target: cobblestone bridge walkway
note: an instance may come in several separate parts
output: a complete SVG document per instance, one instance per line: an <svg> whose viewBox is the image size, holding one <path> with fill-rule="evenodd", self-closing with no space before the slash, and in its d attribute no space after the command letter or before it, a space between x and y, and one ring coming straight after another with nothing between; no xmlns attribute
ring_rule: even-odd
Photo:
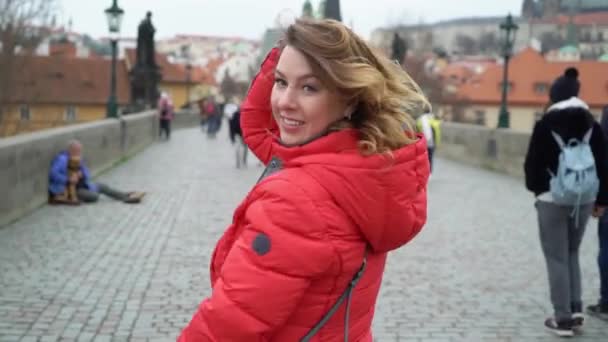
<svg viewBox="0 0 608 342"><path fill-rule="evenodd" d="M235 170L232 149L224 132L215 140L208 140L197 128L176 131L170 142L159 142L100 177L101 181L125 189L145 190L149 193L141 205L127 205L104 198L98 204L75 207L43 207L23 219L0 229L0 341L173 341L194 312L199 301L209 293L208 264L213 245L231 218L232 211L256 180L263 169L252 162L247 170ZM558 340L543 330L543 319L550 313L545 268L539 244L532 198L519 180L439 159L429 186L429 221L422 233L410 244L390 256L374 324L376 341L551 341ZM584 298L588 304L597 299L598 278L594 256L597 251L596 221L590 221L582 248ZM576 337L577 341L608 341L608 324L588 317L583 335Z"/></svg>

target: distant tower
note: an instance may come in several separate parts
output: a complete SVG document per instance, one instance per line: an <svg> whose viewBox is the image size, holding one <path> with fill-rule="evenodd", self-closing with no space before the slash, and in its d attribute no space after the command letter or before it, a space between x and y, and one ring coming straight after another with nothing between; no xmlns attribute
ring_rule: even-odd
<svg viewBox="0 0 608 342"><path fill-rule="evenodd" d="M311 3L310 0L306 0L303 6L302 15L302 17L307 18L311 18L314 16L313 13L313 8Z"/></svg>
<svg viewBox="0 0 608 342"><path fill-rule="evenodd" d="M326 0L325 2L324 13L324 18L337 20L338 21L342 21L342 19L340 7L340 1L338 0Z"/></svg>
<svg viewBox="0 0 608 342"><path fill-rule="evenodd" d="M542 17L545 18L549 18L554 17L560 14L561 6L561 0L545 0L543 1L542 2L542 13L543 13Z"/></svg>
<svg viewBox="0 0 608 342"><path fill-rule="evenodd" d="M324 18L326 4L326 0L321 0L319 3L317 11L317 13L316 17L319 18Z"/></svg>
<svg viewBox="0 0 608 342"><path fill-rule="evenodd" d="M534 0L524 0L522 7L522 17L527 19L535 17L536 11L536 5Z"/></svg>
<svg viewBox="0 0 608 342"><path fill-rule="evenodd" d="M578 28L574 21L575 16L578 15L580 8L580 1L572 1L567 5L569 5L568 12L569 20L567 34L567 40L569 45L578 46Z"/></svg>

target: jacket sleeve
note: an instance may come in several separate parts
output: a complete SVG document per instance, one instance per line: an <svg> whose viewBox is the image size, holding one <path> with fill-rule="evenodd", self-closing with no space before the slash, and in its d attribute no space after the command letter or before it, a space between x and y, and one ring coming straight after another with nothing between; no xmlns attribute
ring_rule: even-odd
<svg viewBox="0 0 608 342"><path fill-rule="evenodd" d="M596 201L596 205L608 206L608 152L606 146L607 143L605 135L602 130L601 125L594 121L592 134L590 142L595 161L597 174L599 179L600 186Z"/></svg>
<svg viewBox="0 0 608 342"><path fill-rule="evenodd" d="M254 200L247 210L245 216L245 228L227 256L218 278L213 287L212 295L201 303L197 312L179 338L179 342L223 341L240 342L269 341L278 328L282 326L295 309L312 279L327 271L337 259L333 247L324 239L324 224L321 220L311 199L300 189L281 179L262 184L265 188L258 199Z"/></svg>
<svg viewBox="0 0 608 342"><path fill-rule="evenodd" d="M265 164L269 162L273 153L272 148L274 139L278 134L278 127L272 116L272 112L270 102L271 93L274 82L274 71L280 55L280 51L277 47L270 51L253 81L246 98L241 108L241 125L245 142L256 156Z"/></svg>
<svg viewBox="0 0 608 342"><path fill-rule="evenodd" d="M528 150L525 159L524 168L526 187L529 191L533 192L538 195L538 184L540 184L542 180L540 173L544 171L542 163L543 157L543 152L539 145L541 138L543 127L541 121L536 122L529 143Z"/></svg>
<svg viewBox="0 0 608 342"><path fill-rule="evenodd" d="M61 153L55 157L51 164L51 167L49 173L49 178L52 183L61 184L67 184L68 180L67 169L67 159Z"/></svg>

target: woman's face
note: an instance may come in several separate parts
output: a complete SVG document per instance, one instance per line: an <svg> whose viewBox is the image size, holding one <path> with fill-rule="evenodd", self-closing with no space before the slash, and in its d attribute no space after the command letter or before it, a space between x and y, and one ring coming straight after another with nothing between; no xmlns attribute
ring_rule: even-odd
<svg viewBox="0 0 608 342"><path fill-rule="evenodd" d="M336 92L330 90L322 84L319 78L313 74L313 70L303 54L291 46L286 46L281 55L275 71L275 82L272 90L271 101L273 116L279 126L281 141L288 145L295 145L304 143L324 132L330 125L347 115L347 105Z"/></svg>

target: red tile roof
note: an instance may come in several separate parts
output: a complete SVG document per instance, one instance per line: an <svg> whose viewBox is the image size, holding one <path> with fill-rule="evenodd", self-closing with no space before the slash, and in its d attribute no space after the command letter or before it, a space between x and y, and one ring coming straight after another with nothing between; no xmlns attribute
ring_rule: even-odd
<svg viewBox="0 0 608 342"><path fill-rule="evenodd" d="M60 43L50 44L49 49L49 54L52 56L57 56L72 57L72 58L76 57L77 53L76 45L75 44L71 42L66 42L68 43Z"/></svg>
<svg viewBox="0 0 608 342"><path fill-rule="evenodd" d="M215 86L216 82L214 75L207 69L196 66L193 66L191 70L191 81L194 83L198 83ZM188 73L186 68L185 65L177 65L184 73Z"/></svg>
<svg viewBox="0 0 608 342"><path fill-rule="evenodd" d="M180 67L178 64L170 63L166 54L156 53L155 60L156 58L156 63L159 67L162 75L162 79L161 82L180 83L187 83L187 74L185 68ZM136 57L136 50L132 48L128 48L125 55L128 60L127 65L131 68L135 65Z"/></svg>
<svg viewBox="0 0 608 342"><path fill-rule="evenodd" d="M475 72L471 68L464 65L458 64L449 64L439 72L439 77L441 78L446 82L452 84L460 84L466 81L474 76Z"/></svg>
<svg viewBox="0 0 608 342"><path fill-rule="evenodd" d="M216 58L211 60L210 60L205 67L207 71L213 75L215 75L216 74L219 68L222 64L226 62L226 59L220 58Z"/></svg>
<svg viewBox="0 0 608 342"><path fill-rule="evenodd" d="M592 107L604 107L608 102L608 63L593 61L567 62L550 62L532 48L527 48L513 57L509 65L509 82L513 85L508 97L508 102L512 105L538 105L545 106L548 102L548 92L550 86L556 78L563 74L564 70L569 67L576 67L579 71L579 79L581 86L580 97ZM503 69L503 65L497 65L489 68L484 72L459 88L458 97L477 104L489 104L496 105L500 104ZM546 87L545 91L538 91L541 87Z"/></svg>
<svg viewBox="0 0 608 342"><path fill-rule="evenodd" d="M25 56L16 58L16 68L18 72L15 76L13 91L9 94L11 102L16 103L67 104L82 105L89 104L99 105L107 102L110 90L111 60L96 58L74 58L39 56ZM117 61L117 99L120 104L128 104L130 97L130 89L127 71L123 63Z"/></svg>

